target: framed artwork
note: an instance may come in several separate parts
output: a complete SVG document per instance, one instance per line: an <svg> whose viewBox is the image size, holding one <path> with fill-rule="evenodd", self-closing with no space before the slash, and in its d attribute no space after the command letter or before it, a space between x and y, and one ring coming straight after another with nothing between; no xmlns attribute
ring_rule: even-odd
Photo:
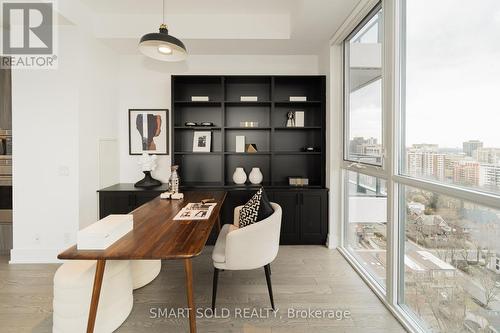
<svg viewBox="0 0 500 333"><path fill-rule="evenodd" d="M140 155L144 153L160 155L169 155L169 124L168 109L129 109L129 155Z"/></svg>
<svg viewBox="0 0 500 333"><path fill-rule="evenodd" d="M209 131L195 131L193 135L193 152L210 152L211 150L211 132Z"/></svg>

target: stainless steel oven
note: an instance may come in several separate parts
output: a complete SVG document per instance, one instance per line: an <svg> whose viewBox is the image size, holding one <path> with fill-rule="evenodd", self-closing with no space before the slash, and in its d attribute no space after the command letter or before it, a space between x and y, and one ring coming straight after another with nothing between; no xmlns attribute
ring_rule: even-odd
<svg viewBox="0 0 500 333"><path fill-rule="evenodd" d="M10 130L4 130L0 129L0 157L7 156L11 156L12 154L12 131Z"/></svg>
<svg viewBox="0 0 500 333"><path fill-rule="evenodd" d="M12 223L12 132L9 130L0 130L0 223Z"/></svg>

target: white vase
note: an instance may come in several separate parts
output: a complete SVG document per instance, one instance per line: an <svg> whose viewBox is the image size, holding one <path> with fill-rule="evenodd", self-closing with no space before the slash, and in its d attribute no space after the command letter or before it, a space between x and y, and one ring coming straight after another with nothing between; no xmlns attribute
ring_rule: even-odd
<svg viewBox="0 0 500 333"><path fill-rule="evenodd" d="M252 184L260 184L262 181L263 180L263 176L259 168L257 167L253 167L249 175L249 179Z"/></svg>
<svg viewBox="0 0 500 333"><path fill-rule="evenodd" d="M241 167L237 167L234 172L233 175L233 179L234 183L239 184L243 184L246 182L247 178L247 176L243 168Z"/></svg>

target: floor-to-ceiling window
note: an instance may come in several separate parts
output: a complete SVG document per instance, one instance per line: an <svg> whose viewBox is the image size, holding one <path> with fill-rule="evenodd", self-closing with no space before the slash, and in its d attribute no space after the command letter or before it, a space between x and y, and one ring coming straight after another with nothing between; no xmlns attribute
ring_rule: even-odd
<svg viewBox="0 0 500 333"><path fill-rule="evenodd" d="M344 42L344 135L344 161L352 166L357 166L356 171L343 171L345 208L344 243L345 248L370 276L384 292L386 288L387 244L387 192L385 180L373 175L369 171L383 166L382 71L383 18L381 5L374 8L367 16L349 35Z"/></svg>
<svg viewBox="0 0 500 333"><path fill-rule="evenodd" d="M439 332L500 332L500 106L500 2L493 0L467 1L385 0L372 8L343 41L344 95L344 149L342 162L343 230L342 251L394 311L398 313L406 325L416 331Z"/></svg>
<svg viewBox="0 0 500 333"><path fill-rule="evenodd" d="M399 302L429 330L435 332L500 332L500 211L484 204L500 192L500 110L499 106L500 78L500 1L450 1L406 0L402 16L404 27L402 36L404 43L402 76L403 92L401 135L400 174L408 178L412 186L401 185L399 192L402 197L400 223L404 231L401 251L404 259ZM439 185L432 191L425 180Z"/></svg>

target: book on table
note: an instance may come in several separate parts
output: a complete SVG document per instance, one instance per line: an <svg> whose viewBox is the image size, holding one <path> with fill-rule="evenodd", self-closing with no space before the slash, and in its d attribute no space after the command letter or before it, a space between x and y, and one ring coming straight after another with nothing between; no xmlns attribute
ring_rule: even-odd
<svg viewBox="0 0 500 333"><path fill-rule="evenodd" d="M174 218L174 220L203 220L209 218L213 210L217 203L189 203L180 210Z"/></svg>

